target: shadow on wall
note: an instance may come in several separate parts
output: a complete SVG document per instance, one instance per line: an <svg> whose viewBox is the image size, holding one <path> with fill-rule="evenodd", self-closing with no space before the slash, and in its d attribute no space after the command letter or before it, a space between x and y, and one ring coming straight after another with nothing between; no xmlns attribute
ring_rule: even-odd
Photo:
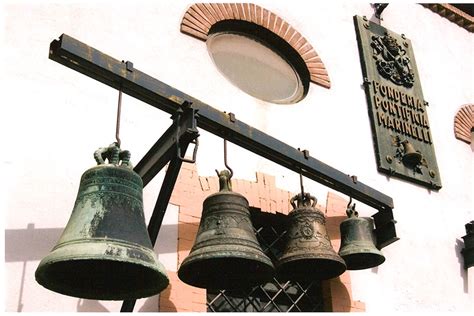
<svg viewBox="0 0 474 316"><path fill-rule="evenodd" d="M161 312L177 312L177 309L171 298L171 293L172 283L170 283L170 284L164 291L160 293L159 308Z"/></svg>
<svg viewBox="0 0 474 316"><path fill-rule="evenodd" d="M351 307L352 301L351 296L345 284L342 282L340 277L336 278L322 281L322 286L324 302L324 312L351 312Z"/></svg>
<svg viewBox="0 0 474 316"><path fill-rule="evenodd" d="M466 269L464 267L464 258L461 252L461 251L464 247L464 243L461 239L456 239L455 247L454 248L456 255L458 259L460 270L460 276L462 277L463 281L463 287L464 293L468 293L468 278Z"/></svg>
<svg viewBox="0 0 474 316"><path fill-rule="evenodd" d="M93 300L83 299L79 299L77 303L77 311L80 312L110 312L110 311L97 301Z"/></svg>
<svg viewBox="0 0 474 316"><path fill-rule="evenodd" d="M120 310L111 310L107 308L98 301L97 300L79 299L77 305L77 311L80 312L117 312ZM147 298L139 310L135 309L134 311L143 312L159 312L158 305L159 300L159 296L157 295Z"/></svg>
<svg viewBox="0 0 474 316"><path fill-rule="evenodd" d="M14 295L18 295L18 303L16 311L19 312L23 311L23 292L25 284L25 279L26 269L37 269L37 264L33 267L27 266L27 262L32 261L39 261L48 255L59 239L64 228L35 228L34 223L29 223L26 229L5 229L5 262L23 262L23 266L21 276L11 276L11 280L17 280L20 282L19 293L9 293L5 300L13 299ZM97 301L91 300L79 299L77 305L77 311L84 312L108 312L109 310ZM158 295L147 299L144 304L139 311L158 311ZM176 253L175 245L164 243L160 243L157 247L160 254L169 253ZM160 234L171 234L171 232L176 231L176 225L162 225ZM28 280L28 282L33 282L38 286L34 280Z"/></svg>
<svg viewBox="0 0 474 316"><path fill-rule="evenodd" d="M34 224L29 223L26 229L5 229L5 262L23 262L22 274L19 280L20 282L20 293L18 293L18 300L17 311L20 312L23 310L23 294L27 264L28 261L37 261L42 259L52 248L62 233L62 229L35 229Z"/></svg>

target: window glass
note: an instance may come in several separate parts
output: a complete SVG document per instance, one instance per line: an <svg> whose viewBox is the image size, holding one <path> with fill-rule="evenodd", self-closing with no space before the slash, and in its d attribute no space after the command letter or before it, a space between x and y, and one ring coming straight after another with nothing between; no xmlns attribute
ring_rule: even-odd
<svg viewBox="0 0 474 316"><path fill-rule="evenodd" d="M292 66L283 58L271 49L259 42L249 37L237 34L226 32L212 34L208 37L207 42L208 51L216 66L223 75L235 85L247 93L262 100L275 103L294 103L302 99L304 95L303 87L301 79Z"/></svg>

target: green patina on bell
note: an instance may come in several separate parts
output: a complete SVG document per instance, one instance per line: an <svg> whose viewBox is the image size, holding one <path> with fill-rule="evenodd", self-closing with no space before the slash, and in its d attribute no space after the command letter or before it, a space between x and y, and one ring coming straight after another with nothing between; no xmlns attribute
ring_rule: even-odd
<svg viewBox="0 0 474 316"><path fill-rule="evenodd" d="M203 211L195 242L190 252L181 265L178 272L178 277L184 282L190 285L201 288L221 289L244 288L265 283L271 279L274 273L274 268L272 262L264 253L255 235L251 221L248 202L246 198L240 194L231 191L230 172L226 170L219 172L220 191L207 197L203 203Z"/></svg>
<svg viewBox="0 0 474 316"><path fill-rule="evenodd" d="M358 270L371 268L382 264L385 260L385 258L380 250L376 248L373 219L364 217L358 217L358 213L355 209L355 204L350 207L349 206L346 212L349 217L340 224L341 242L339 253L346 263L348 270Z"/></svg>
<svg viewBox="0 0 474 316"><path fill-rule="evenodd" d="M133 299L155 295L168 286L169 282L165 269L157 259L147 232L143 211L142 190L143 184L140 176L133 171L129 159L131 154L127 151L122 151L116 146L111 146L95 151L95 157L99 165L89 169L82 176L78 194L72 214L56 246L40 263L35 274L37 282L46 288L59 293L80 298L104 300L118 300ZM109 164L105 164L104 158L109 158Z"/></svg>

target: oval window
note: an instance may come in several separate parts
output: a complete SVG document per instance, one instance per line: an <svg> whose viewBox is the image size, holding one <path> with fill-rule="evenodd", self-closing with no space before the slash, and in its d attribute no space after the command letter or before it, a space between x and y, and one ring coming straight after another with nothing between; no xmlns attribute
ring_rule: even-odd
<svg viewBox="0 0 474 316"><path fill-rule="evenodd" d="M294 49L276 35L266 30L255 30L258 25L248 25L243 21L228 23L224 21L213 26L206 41L208 51L214 63L222 75L243 91L259 99L270 102L284 104L295 103L303 99L309 88L309 74L306 67L301 67L302 60L296 60L300 57Z"/></svg>

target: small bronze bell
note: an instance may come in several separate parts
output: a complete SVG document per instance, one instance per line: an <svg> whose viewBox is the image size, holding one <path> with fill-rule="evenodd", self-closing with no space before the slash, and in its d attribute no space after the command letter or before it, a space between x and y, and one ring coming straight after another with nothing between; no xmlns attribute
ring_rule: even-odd
<svg viewBox="0 0 474 316"><path fill-rule="evenodd" d="M289 214L289 226L287 232L287 243L282 256L280 257L276 267L278 276L285 279L298 281L305 280L324 280L333 278L339 276L347 269L344 261L334 250L326 230L326 222L324 214L316 208L316 199L305 192L304 196L300 193L291 199L291 203L294 209ZM296 199L297 205L294 204Z"/></svg>
<svg viewBox="0 0 474 316"><path fill-rule="evenodd" d="M217 289L245 288L264 283L271 279L274 273L274 267L271 261L263 252L256 238L250 216L248 200L240 194L231 191L230 172L225 170L219 173L220 191L207 197L203 203L203 211L195 242L190 252L181 265L178 272L178 277L184 282L195 287Z"/></svg>
<svg viewBox="0 0 474 316"><path fill-rule="evenodd" d="M339 252L340 256L345 260L348 270L358 270L371 268L380 265L386 260L381 251L376 248L375 243L375 237L372 218L358 217L358 213L355 209L355 204L354 204L348 208L346 212L349 217L340 224L341 242L341 246Z"/></svg>
<svg viewBox="0 0 474 316"><path fill-rule="evenodd" d="M408 140L404 140L402 143L404 152L402 156L402 162L406 165L412 167L416 166L417 165L421 162L422 158L422 154L420 152L416 151L414 147Z"/></svg>
<svg viewBox="0 0 474 316"><path fill-rule="evenodd" d="M37 282L46 288L59 293L80 298L104 300L116 300L133 299L155 295L167 287L169 281L164 268L158 261L147 232L143 211L142 192L143 185L140 176L133 171L129 160L131 154L127 151L120 151L119 147L113 144L95 152L95 157L99 165L89 169L82 176L78 194L72 214L56 246L40 263L35 274ZM103 162L107 157L110 164Z"/></svg>

